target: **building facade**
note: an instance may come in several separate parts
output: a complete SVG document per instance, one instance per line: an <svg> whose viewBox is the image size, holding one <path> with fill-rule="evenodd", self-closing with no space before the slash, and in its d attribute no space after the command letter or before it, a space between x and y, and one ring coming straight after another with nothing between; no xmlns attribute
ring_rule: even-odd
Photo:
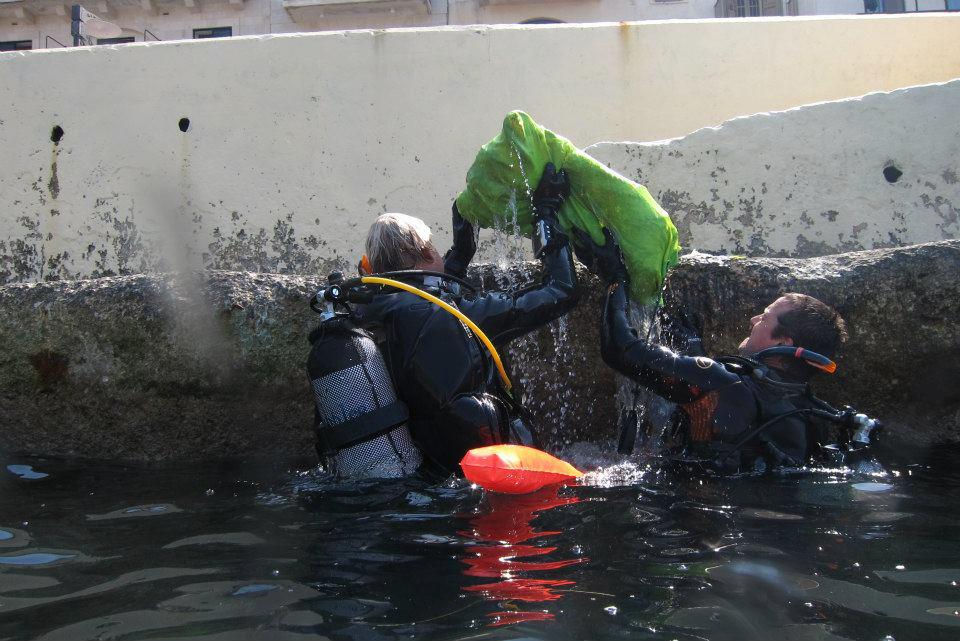
<svg viewBox="0 0 960 641"><path fill-rule="evenodd" d="M424 27L447 25L573 22L611 22L698 18L914 12L960 10L960 0L85 0L84 9L122 28L119 36L89 40L91 44L118 44L134 42L367 28ZM71 4L69 0L0 0L0 52L71 46Z"/></svg>

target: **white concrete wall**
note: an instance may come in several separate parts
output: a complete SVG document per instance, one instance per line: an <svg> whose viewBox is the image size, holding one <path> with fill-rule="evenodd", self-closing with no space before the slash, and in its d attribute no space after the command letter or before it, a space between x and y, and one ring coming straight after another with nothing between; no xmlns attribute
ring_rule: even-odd
<svg viewBox="0 0 960 641"><path fill-rule="evenodd" d="M681 135L735 116L960 77L960 16L925 15L902 17L686 21L616 25L446 28L420 31L370 31L164 43L0 54L0 146L5 156L0 172L0 280L67 277L199 264L273 271L308 271L355 261L369 222L385 209L418 214L441 231L439 245L445 245L449 206L478 147L494 135L505 112L519 107L583 147L599 140L654 140ZM66 130L59 145L49 139L54 125ZM177 127L182 116L192 121L185 135Z"/></svg>
<svg viewBox="0 0 960 641"><path fill-rule="evenodd" d="M656 143L606 143L589 147L587 151L619 172L647 185L672 215L687 249L754 255L806 256L901 245L960 237L960 79L949 83L925 86L735 119L715 128L707 128L678 139Z"/></svg>

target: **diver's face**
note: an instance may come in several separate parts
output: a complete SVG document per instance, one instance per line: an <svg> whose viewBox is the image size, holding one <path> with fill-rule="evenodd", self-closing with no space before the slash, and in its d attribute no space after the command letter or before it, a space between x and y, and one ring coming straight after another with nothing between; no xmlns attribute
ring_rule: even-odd
<svg viewBox="0 0 960 641"><path fill-rule="evenodd" d="M740 353L749 355L755 354L769 347L780 345L793 345L792 339L783 336L774 338L773 334L779 324L779 316L792 308L792 301L782 296L769 305L762 313L750 318L751 330L749 336L742 341L739 347Z"/></svg>

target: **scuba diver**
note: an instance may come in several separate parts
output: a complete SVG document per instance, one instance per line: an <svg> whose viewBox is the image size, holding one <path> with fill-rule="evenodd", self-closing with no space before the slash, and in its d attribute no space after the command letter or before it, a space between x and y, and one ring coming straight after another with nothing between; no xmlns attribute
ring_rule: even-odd
<svg viewBox="0 0 960 641"><path fill-rule="evenodd" d="M422 220L402 214L382 214L369 229L359 278L346 281L338 274L331 275L329 286L319 292L310 305L322 314L321 324L311 335L312 349L306 365L315 395L317 450L330 469L341 477L385 478L406 476L420 469L431 475L444 476L459 472L458 463L469 449L502 443L535 444L536 439L523 410L510 391L510 382L496 349L568 312L577 301L575 272L567 237L559 226L557 214L570 189L567 174L548 164L531 198L535 217L534 252L544 267L541 283L519 291L479 292L463 278L476 249L477 234L453 204L453 246L442 259L431 241L431 230Z"/></svg>
<svg viewBox="0 0 960 641"><path fill-rule="evenodd" d="M609 366L662 397L679 405L668 439L677 451L717 473L760 472L777 467L801 467L820 447L835 463L864 459L871 433L880 423L847 407L839 411L812 395L808 382L816 373L836 371L831 359L847 338L846 324L836 311L814 297L791 292L778 298L750 320L751 332L739 346L740 355L712 359L704 356L699 335L682 313L663 325L675 345L682 345L682 354L640 338L628 322L627 273L618 244L606 229L604 246L597 245L585 233L576 233L574 241L578 258L609 287L601 315L601 356ZM624 449L623 442L637 436L635 416L632 427L621 434L621 451L633 451L633 441Z"/></svg>

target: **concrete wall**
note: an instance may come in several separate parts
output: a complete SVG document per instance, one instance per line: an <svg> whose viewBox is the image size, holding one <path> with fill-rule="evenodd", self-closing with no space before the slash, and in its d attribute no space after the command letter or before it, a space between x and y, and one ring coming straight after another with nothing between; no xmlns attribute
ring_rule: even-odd
<svg viewBox="0 0 960 641"><path fill-rule="evenodd" d="M447 28L421 31L369 31L149 44L0 54L0 146L6 158L0 169L0 281L62 278L200 266L286 272L309 272L355 262L368 223L383 210L416 213L444 232L438 244L445 245L449 206L478 147L497 132L503 114L518 107L583 146L599 140L652 140L676 136L738 116L960 76L960 15L921 15L896 17L693 21L615 25ZM65 131L59 143L50 141L54 126ZM185 134L178 127L184 117L191 121Z"/></svg>
<svg viewBox="0 0 960 641"><path fill-rule="evenodd" d="M648 186L672 216L686 248L751 255L808 256L960 238L960 82L960 80L730 120L719 127L703 129L685 137L658 143L603 143L586 150L617 171Z"/></svg>

